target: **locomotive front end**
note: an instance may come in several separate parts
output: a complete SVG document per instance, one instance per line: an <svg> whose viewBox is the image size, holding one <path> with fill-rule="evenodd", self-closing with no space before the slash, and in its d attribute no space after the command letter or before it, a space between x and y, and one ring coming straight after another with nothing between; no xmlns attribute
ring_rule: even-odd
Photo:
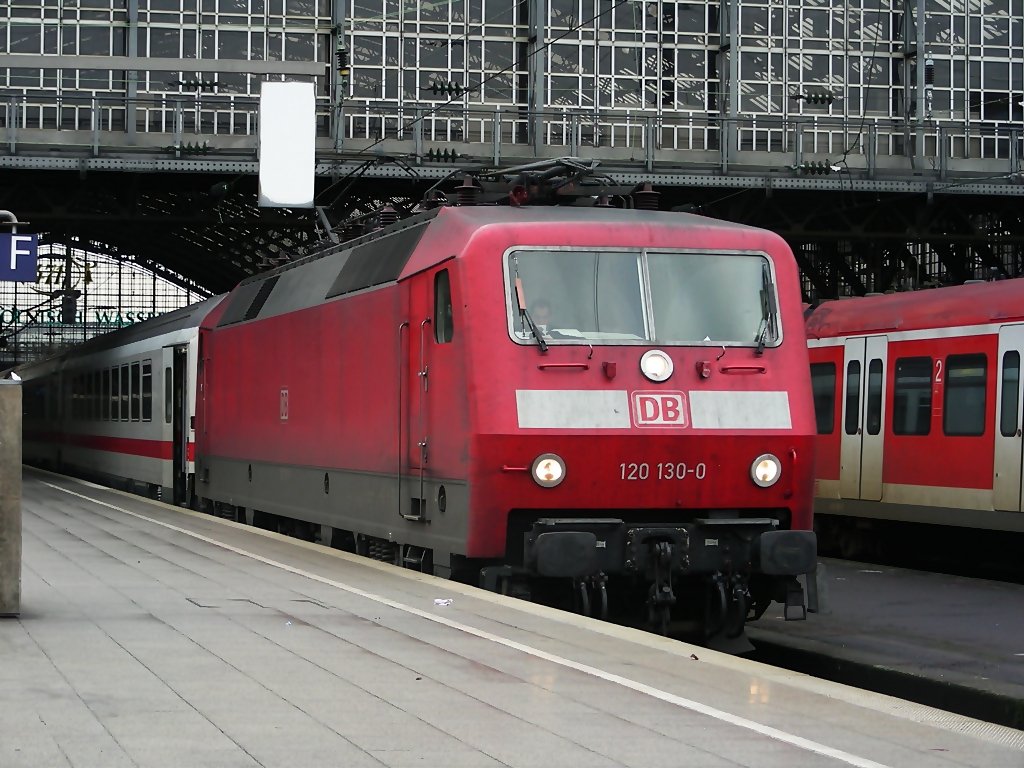
<svg viewBox="0 0 1024 768"><path fill-rule="evenodd" d="M760 616L774 599L784 603L788 619L805 616L805 599L797 576L815 571L816 544L811 522L813 416L793 257L781 241L746 228L701 225L666 214L621 211L636 217L633 230L609 226L604 233L563 227L561 237L578 245L521 244L505 248L503 258L506 365L488 386L503 389L509 408L495 410L491 429L477 437L473 507L479 512L469 538L483 549L502 550L502 564L483 570L488 587L525 581L532 593L568 588L581 611L598 615L637 609L654 628L695 627L706 637L740 635L746 620Z"/></svg>

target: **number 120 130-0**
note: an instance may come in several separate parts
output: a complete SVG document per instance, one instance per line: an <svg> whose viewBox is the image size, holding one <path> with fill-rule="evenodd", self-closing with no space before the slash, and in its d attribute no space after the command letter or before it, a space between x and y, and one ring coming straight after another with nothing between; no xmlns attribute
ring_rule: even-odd
<svg viewBox="0 0 1024 768"><path fill-rule="evenodd" d="M703 480L706 476L706 464L702 462L691 465L681 462L665 462L651 463L645 462L635 463L620 463L620 479L628 481L639 481L652 479L661 480L681 480L691 477L697 480Z"/></svg>

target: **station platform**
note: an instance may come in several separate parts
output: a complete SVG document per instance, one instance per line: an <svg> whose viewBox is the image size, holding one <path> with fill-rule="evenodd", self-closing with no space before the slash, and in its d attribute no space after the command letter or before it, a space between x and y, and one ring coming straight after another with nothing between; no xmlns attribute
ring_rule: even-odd
<svg viewBox="0 0 1024 768"><path fill-rule="evenodd" d="M801 622L784 621L781 610L773 606L761 620L748 626L748 636L760 649L767 643L775 648L814 654L849 665L846 675L861 676L875 672L889 674L890 686L920 689L928 699L943 702L942 706L986 711L1015 724L1024 724L1024 585L952 576L880 565L825 559L820 562L819 586L826 612ZM904 678L902 683L892 683L894 674Z"/></svg>
<svg viewBox="0 0 1024 768"><path fill-rule="evenodd" d="M3 768L60 766L232 768L236 766L514 766L531 767L675 766L777 768L833 766L940 768L1022 768L1024 733L944 712L490 593L89 484L26 469L23 485L23 575L21 616L0 621L0 759Z"/></svg>

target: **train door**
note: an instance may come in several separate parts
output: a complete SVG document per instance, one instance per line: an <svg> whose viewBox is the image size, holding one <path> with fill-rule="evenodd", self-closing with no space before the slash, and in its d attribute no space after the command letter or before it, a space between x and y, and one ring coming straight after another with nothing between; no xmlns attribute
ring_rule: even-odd
<svg viewBox="0 0 1024 768"><path fill-rule="evenodd" d="M1024 458L1024 441L1022 437L1023 412L1020 374L1022 357L1024 353L1024 325L1002 326L999 331L997 397L993 491L993 509L1008 511L1022 511L1022 462Z"/></svg>
<svg viewBox="0 0 1024 768"><path fill-rule="evenodd" d="M172 504L182 504L187 502L188 478L189 418L187 391L187 345L163 348L163 381L164 403L163 415L165 427L169 426L171 438L172 494Z"/></svg>
<svg viewBox="0 0 1024 768"><path fill-rule="evenodd" d="M400 485L399 511L406 518L412 520L426 520L425 484L430 456L429 425L427 421L429 398L431 394L430 345L433 328L432 294L429 281L421 273L409 281L409 308L407 332L406 417L404 428L406 434L405 447L407 472L401 472L406 479Z"/></svg>
<svg viewBox="0 0 1024 768"><path fill-rule="evenodd" d="M881 501L884 432L887 337L881 336L846 338L844 356L843 408L840 477L840 496L844 498Z"/></svg>
<svg viewBox="0 0 1024 768"><path fill-rule="evenodd" d="M465 396L456 391L452 344L453 339L452 290L449 269L443 268L415 277L410 284L406 384L407 416L404 429L406 433L405 448L408 473L400 503L402 515L411 520L426 520L436 494L434 486L440 474L450 470L451 436L461 434L459 421L452 416L453 398Z"/></svg>

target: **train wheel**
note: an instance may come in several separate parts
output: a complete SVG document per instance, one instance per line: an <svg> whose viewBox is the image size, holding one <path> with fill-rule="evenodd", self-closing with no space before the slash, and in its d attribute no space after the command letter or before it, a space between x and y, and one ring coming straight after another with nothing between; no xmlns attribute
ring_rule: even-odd
<svg viewBox="0 0 1024 768"><path fill-rule="evenodd" d="M318 528L311 523L301 520L286 518L280 518L282 531L285 534L301 540L312 542L315 541L315 535Z"/></svg>
<svg viewBox="0 0 1024 768"><path fill-rule="evenodd" d="M278 528L276 516L262 511L253 509L252 512L252 525L255 527L276 532Z"/></svg>
<svg viewBox="0 0 1024 768"><path fill-rule="evenodd" d="M331 546L344 551L352 553L356 552L356 547L355 536L351 531L340 529L334 529Z"/></svg>

